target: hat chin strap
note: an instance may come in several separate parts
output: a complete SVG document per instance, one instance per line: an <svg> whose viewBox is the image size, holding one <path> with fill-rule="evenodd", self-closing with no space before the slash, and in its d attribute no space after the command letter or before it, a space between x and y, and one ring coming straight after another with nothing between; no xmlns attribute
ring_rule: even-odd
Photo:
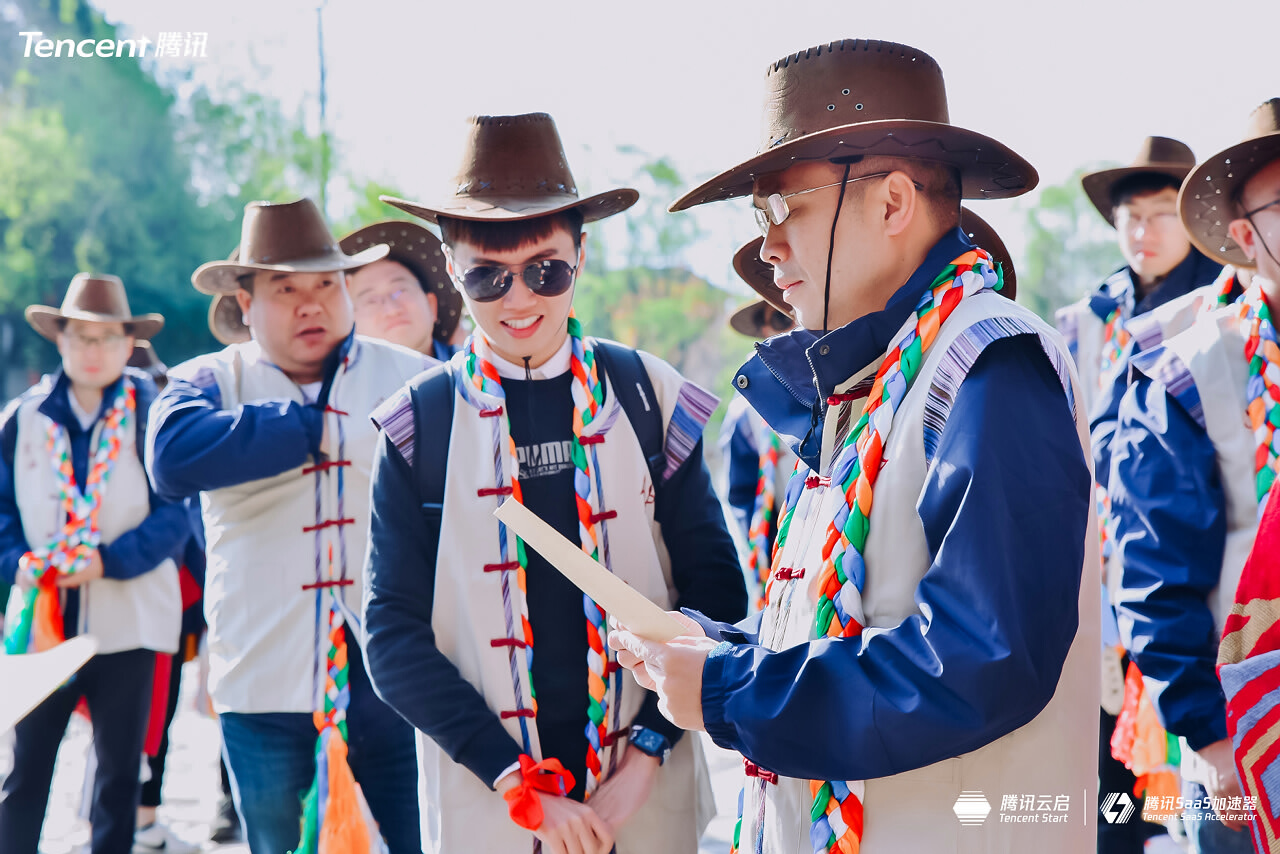
<svg viewBox="0 0 1280 854"><path fill-rule="evenodd" d="M837 223L840 214L848 180L851 163L845 163L835 212L832 223L829 240L829 246L825 277L824 294L823 333L826 334L829 330L828 322L832 266Z"/></svg>
<svg viewBox="0 0 1280 854"><path fill-rule="evenodd" d="M851 163L845 162L835 213L833 219L830 234L824 289L823 332L824 336L829 330L828 320L832 265L836 229L847 185ZM822 420L822 396L820 392L816 396L811 411L811 422L809 428L799 447L802 457L811 443L815 439Z"/></svg>

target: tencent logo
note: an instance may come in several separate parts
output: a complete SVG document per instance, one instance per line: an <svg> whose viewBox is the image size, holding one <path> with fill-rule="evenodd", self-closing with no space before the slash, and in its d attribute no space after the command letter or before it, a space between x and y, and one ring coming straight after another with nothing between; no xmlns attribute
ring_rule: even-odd
<svg viewBox="0 0 1280 854"><path fill-rule="evenodd" d="M1104 799L1100 809L1101 814L1108 823L1115 824L1122 824L1127 823L1134 813L1135 805L1133 801L1126 792L1108 793Z"/></svg>
<svg viewBox="0 0 1280 854"><path fill-rule="evenodd" d="M983 824L992 807L981 791L963 791L958 798L953 806L953 810L962 825L969 826L974 826Z"/></svg>

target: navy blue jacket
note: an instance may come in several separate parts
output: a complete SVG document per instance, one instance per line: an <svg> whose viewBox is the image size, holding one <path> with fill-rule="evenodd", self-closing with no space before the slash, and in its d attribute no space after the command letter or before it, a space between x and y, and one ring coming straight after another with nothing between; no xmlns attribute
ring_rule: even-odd
<svg viewBox="0 0 1280 854"><path fill-rule="evenodd" d="M89 462L92 428L84 431L69 404L69 378L60 370L31 389L7 408L0 431L0 575L6 583L14 583L20 557L34 546L43 547L45 543L29 544L26 540L17 503L13 471L18 429L16 414L19 402L51 385L52 389L38 408L40 413L65 427L68 435L73 469L77 484L85 483ZM165 501L153 491L150 495L151 513L140 525L116 538L112 543L98 546L106 577L121 580L137 577L154 569L167 558L181 559L182 547L192 533L184 505ZM137 442L140 453L143 446L150 405L156 396L156 385L146 373L132 368L125 368L136 389ZM118 380L104 390L103 400L94 424L103 418L122 381ZM73 604L64 609L68 630L74 632Z"/></svg>
<svg viewBox="0 0 1280 854"><path fill-rule="evenodd" d="M1226 537L1225 495L1213 445L1203 427L1163 385L1142 373L1142 369L1162 355L1160 346L1135 359L1132 383L1119 405L1118 423L1111 445L1109 490L1112 516L1123 572L1117 607L1123 643L1142 672L1157 712L1167 731L1185 738L1194 751L1226 738L1225 698L1215 670L1219 639L1207 599L1220 577Z"/></svg>
<svg viewBox="0 0 1280 854"><path fill-rule="evenodd" d="M188 379L170 378L169 384L157 399L153 416L157 424L149 450L153 485L161 494L177 499L208 491L277 475L319 458L324 425L323 410L334 375L355 338L354 328L347 338L325 358L322 390L315 404L303 404L291 399L265 400L242 403L231 409L224 408L218 384L210 371Z"/></svg>
<svg viewBox="0 0 1280 854"><path fill-rule="evenodd" d="M1130 340L1109 382L1104 382L1094 402L1090 417L1091 436L1096 482L1106 489L1110 472L1110 448L1118 417L1120 402L1129 384L1128 362L1140 351L1137 338ZM1161 282L1157 288L1135 304L1131 318L1136 318L1164 304L1213 283L1223 266L1192 247L1186 257ZM1100 289L1090 298L1090 309L1103 321L1120 304L1121 299L1110 295ZM1136 274L1129 268L1130 279L1136 282Z"/></svg>
<svg viewBox="0 0 1280 854"><path fill-rule="evenodd" d="M933 454L933 463L917 508L933 563L915 591L921 614L864 639L820 639L775 653L756 644L759 614L734 627L700 619L710 635L724 640L704 665L702 696L704 726L718 745L739 751L764 767L787 776L818 779L870 779L918 768L986 745L1033 719L1050 700L1079 623L1078 605L1091 491L1089 473L1063 386L1037 338L1025 335L995 341L984 350L963 382ZM885 308L820 337L802 331L770 339L738 373L748 379L744 393L756 409L812 467L821 446L822 403L835 387L882 354L939 270L970 247L958 229L940 240L911 279L891 297Z"/></svg>
<svg viewBox="0 0 1280 854"><path fill-rule="evenodd" d="M749 529L755 506L760 464L760 451L750 415L750 408L741 400L735 396L728 409L720 434L719 445L727 466L727 501L743 538L749 538Z"/></svg>

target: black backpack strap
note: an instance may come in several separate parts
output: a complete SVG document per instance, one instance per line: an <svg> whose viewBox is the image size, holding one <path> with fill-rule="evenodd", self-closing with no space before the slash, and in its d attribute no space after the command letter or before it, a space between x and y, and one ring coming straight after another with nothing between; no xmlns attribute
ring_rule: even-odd
<svg viewBox="0 0 1280 854"><path fill-rule="evenodd" d="M666 466L664 425L661 409L651 380L638 352L612 341L592 339L594 351L605 374L614 387L621 405L638 439L647 462L652 480L656 489L661 483Z"/></svg>
<svg viewBox="0 0 1280 854"><path fill-rule="evenodd" d="M414 469L424 510L433 509L442 511L447 464L455 400L455 379L451 363L447 362L431 370L428 376L411 390L415 419L415 440Z"/></svg>

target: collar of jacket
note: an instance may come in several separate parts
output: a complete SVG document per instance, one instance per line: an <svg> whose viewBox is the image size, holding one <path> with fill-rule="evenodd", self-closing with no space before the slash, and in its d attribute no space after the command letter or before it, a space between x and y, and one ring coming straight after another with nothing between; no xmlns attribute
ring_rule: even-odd
<svg viewBox="0 0 1280 854"><path fill-rule="evenodd" d="M1221 270L1221 265L1204 255L1193 246L1187 255L1160 283L1156 288L1133 307L1133 316L1142 315L1165 303L1169 302L1213 281ZM1132 305L1135 274L1127 265L1108 278L1090 298L1090 309L1103 321L1123 301ZM1124 280L1121 289L1115 286L1122 276Z"/></svg>
<svg viewBox="0 0 1280 854"><path fill-rule="evenodd" d="M974 246L958 227L940 238L905 284L892 295L883 309L859 318L824 335L801 328L756 344L756 353L735 375L735 386L760 416L811 469L819 465L821 420L814 426L815 402L825 411L825 400L840 385L885 353L893 337L914 309L925 289L931 285L939 270ZM805 445L806 454L801 454L801 444L812 429L814 434Z"/></svg>
<svg viewBox="0 0 1280 854"><path fill-rule="evenodd" d="M322 376L323 380L320 393L317 397L316 404L322 408L328 404L329 397L338 368L345 363L348 367L352 366L359 353L355 351L356 333L354 324L342 342L337 346L324 358Z"/></svg>
<svg viewBox="0 0 1280 854"><path fill-rule="evenodd" d="M37 408L38 412L64 427L70 435L76 435L84 431L70 404L70 379L60 367L58 370L46 378L50 385L50 391ZM107 407L111 404L123 380L123 375L103 389L103 396L94 420L94 425L103 418ZM137 376L131 376L136 386L138 382Z"/></svg>

